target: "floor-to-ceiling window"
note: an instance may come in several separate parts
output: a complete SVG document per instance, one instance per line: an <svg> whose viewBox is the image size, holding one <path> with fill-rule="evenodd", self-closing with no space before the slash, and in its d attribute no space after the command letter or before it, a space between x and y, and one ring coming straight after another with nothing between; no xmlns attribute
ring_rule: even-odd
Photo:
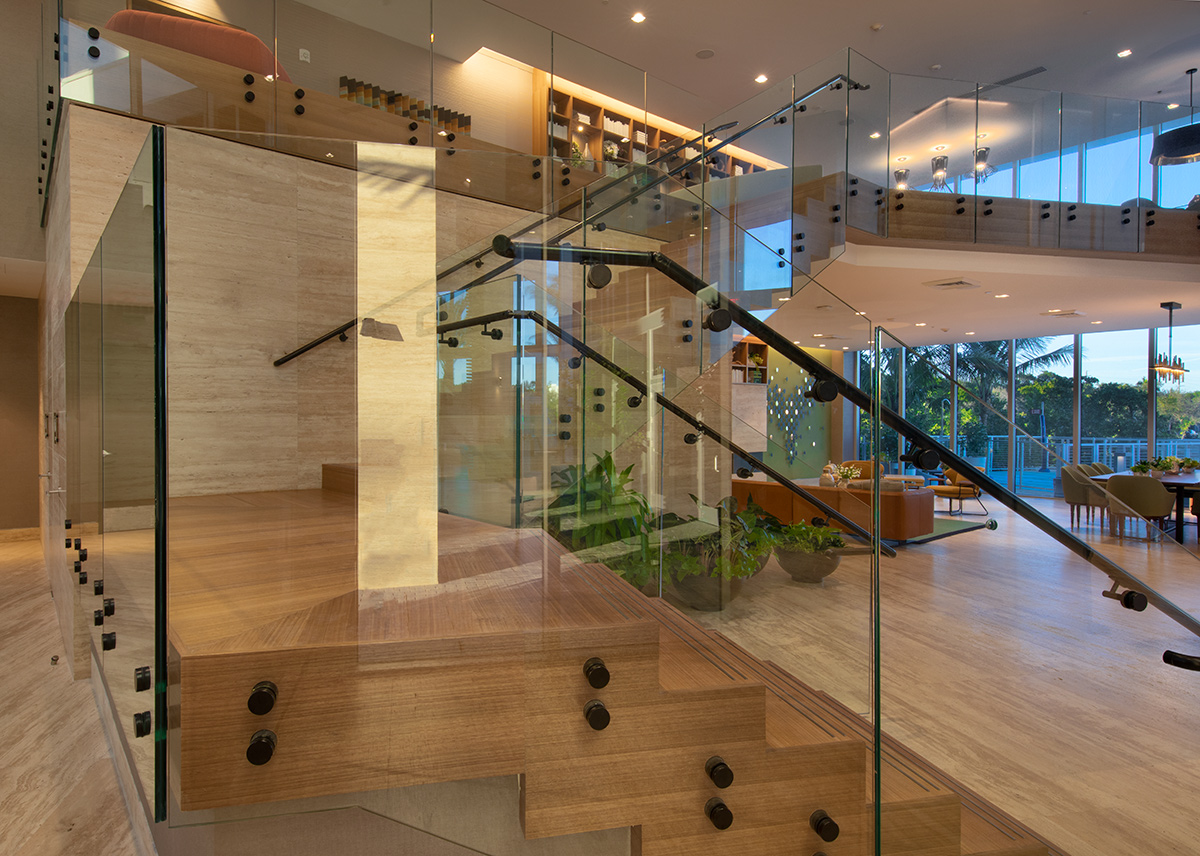
<svg viewBox="0 0 1200 856"><path fill-rule="evenodd" d="M1177 375L1158 379L1156 401L1156 454L1163 456L1172 455L1200 460L1200 326L1184 326L1170 331L1166 328L1159 328L1156 351L1164 356L1179 360L1186 371Z"/></svg>

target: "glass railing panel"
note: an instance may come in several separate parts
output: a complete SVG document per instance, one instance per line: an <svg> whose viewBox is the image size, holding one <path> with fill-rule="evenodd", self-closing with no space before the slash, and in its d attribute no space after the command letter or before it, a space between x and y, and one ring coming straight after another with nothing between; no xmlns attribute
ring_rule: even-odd
<svg viewBox="0 0 1200 856"><path fill-rule="evenodd" d="M156 704L167 683L156 654L167 630L159 625L156 557L156 444L158 439L155 406L156 321L155 222L153 150L148 141L132 170L103 234L103 288L98 307L101 391L99 402L102 480L101 507L104 550L104 580L99 596L93 586L93 616L98 614L111 645L104 650L102 663L108 688L140 792L159 817L165 812L165 782L158 778L156 764L162 763L166 725Z"/></svg>
<svg viewBox="0 0 1200 856"><path fill-rule="evenodd" d="M1139 214L1141 147L1139 128L1139 106L1137 102L1112 98L1064 94L1062 101L1061 157L1062 209L1060 244L1063 248L1116 250L1136 253L1139 245Z"/></svg>
<svg viewBox="0 0 1200 856"><path fill-rule="evenodd" d="M233 21L181 10L178 15L125 9L124 5L66 3L62 11L60 71L63 97L171 124L265 132L275 127L277 104L289 79L269 47L275 40L275 2L243 8ZM289 87L287 97L295 100Z"/></svg>
<svg viewBox="0 0 1200 856"><path fill-rule="evenodd" d="M976 239L982 243L1049 248L1058 246L1059 222L1059 198L1061 186L1060 153L1061 93L1010 86L984 86L979 88L975 147L953 152L968 162L957 166L966 170L958 180L960 193L975 195Z"/></svg>
<svg viewBox="0 0 1200 856"><path fill-rule="evenodd" d="M1169 163L1187 152L1171 151L1170 131L1188 126L1195 120L1186 106L1142 101L1140 108L1139 166L1141 171L1141 196L1149 198L1150 204L1143 202L1141 214L1142 251L1148 253L1179 255L1194 255L1200 248L1197 228L1200 224L1200 199L1195 187L1200 170L1195 163ZM1161 138L1161 163L1155 164L1155 144Z"/></svg>
<svg viewBox="0 0 1200 856"><path fill-rule="evenodd" d="M395 5L378 1L349 5L330 2L301 2L277 0L274 33L279 66L277 111L279 131L286 134L322 137L336 136L351 139L430 145L434 129L434 101L431 97L430 49L433 26L430 4Z"/></svg>
<svg viewBox="0 0 1200 856"><path fill-rule="evenodd" d="M886 235L887 193L892 178L889 169L889 127L890 75L887 70L851 49L849 56L849 79L846 169L848 176L846 222L849 227L879 236Z"/></svg>
<svg viewBox="0 0 1200 856"><path fill-rule="evenodd" d="M646 163L674 132L664 121L649 125L646 109L646 75L643 71L560 34L553 34L553 62L549 67L549 80L542 79L540 91L547 91L547 97L537 103L548 103L548 146L556 164L568 167L585 182L589 172L604 175L615 174L628 165Z"/></svg>
<svg viewBox="0 0 1200 856"><path fill-rule="evenodd" d="M891 87L890 186L888 231L889 237L971 242L975 240L975 219L968 192L962 185L963 175L973 175L979 105L976 84L893 74ZM990 112L983 115L991 122Z"/></svg>
<svg viewBox="0 0 1200 856"><path fill-rule="evenodd" d="M956 497L950 483L932 488L938 493L938 515L962 531L918 550L905 548L880 578L882 693L880 713L885 761L902 743L934 792L951 793L963 840L985 841L989 828L1007 827L1006 846L1068 853L1142 848L1143 832L1130 833L1098 809L1108 798L1080 791L1077 784L1093 770L1094 752L1113 724L1176 695L1154 686L1177 684L1173 673L1160 660L1163 648L1187 645L1192 632L1150 607L1143 613L1121 609L1120 596L1134 586L1128 578L1120 585L1068 545L990 495ZM1063 499L1029 499L1030 506L1103 555L1190 613L1196 602L1192 575L1195 558L1168 537L1145 540L1146 524L1124 515L1124 538L1100 524L1100 507L1083 505L1074 521ZM1173 751L1161 739L1175 728L1168 725L1163 733L1135 733L1119 765L1123 779L1150 784L1158 766ZM1160 800L1135 786L1123 791L1126 807L1149 820L1154 849L1171 848L1175 836ZM882 852L902 850L908 830L888 826L885 814ZM1063 730L1045 710L1079 710L1080 698L1089 698L1086 715L1070 715L1071 728ZM1090 819L1074 823L1049 807L1066 798ZM1037 712L1009 703L1028 691L1039 697ZM900 351L905 343L881 331L883 350ZM914 668L914 657L929 657L933 645L942 653ZM1057 665L1073 663L1067 687ZM947 508L962 501L964 514L947 515ZM884 763L883 790L895 788ZM1068 465L1049 453L1050 466L1057 470ZM962 398L971 396L970 382L957 390ZM919 391L909 386L909 409ZM1100 663L1095 654L1102 649L1108 652ZM940 576L952 567L953 580Z"/></svg>

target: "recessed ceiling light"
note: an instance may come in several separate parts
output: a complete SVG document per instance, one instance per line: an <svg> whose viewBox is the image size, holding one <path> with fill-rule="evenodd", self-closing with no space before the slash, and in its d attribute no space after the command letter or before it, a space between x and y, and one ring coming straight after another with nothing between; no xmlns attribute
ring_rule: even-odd
<svg viewBox="0 0 1200 856"><path fill-rule="evenodd" d="M1001 294L994 295L995 300L996 299L1003 299L1008 298L1011 296L1009 294L1005 293Z"/></svg>
<svg viewBox="0 0 1200 856"><path fill-rule="evenodd" d="M585 130L583 125L580 123L577 127L577 131L579 132L583 132Z"/></svg>
<svg viewBox="0 0 1200 856"><path fill-rule="evenodd" d="M930 151L940 152L945 151L950 147L946 144L939 144L932 147Z"/></svg>
<svg viewBox="0 0 1200 856"><path fill-rule="evenodd" d="M1095 321L1089 322L1094 325L1098 325L1103 323L1102 321L1097 320Z"/></svg>
<svg viewBox="0 0 1200 856"><path fill-rule="evenodd" d="M873 132L873 133L869 135L871 139L877 139L881 137L881 136L880 132Z"/></svg>
<svg viewBox="0 0 1200 856"><path fill-rule="evenodd" d="M794 339L793 344L798 345L802 344L801 343L800 341Z"/></svg>
<svg viewBox="0 0 1200 856"><path fill-rule="evenodd" d="M927 322L919 322L914 325L917 327L922 327L927 326Z"/></svg>
<svg viewBox="0 0 1200 856"><path fill-rule="evenodd" d="M847 351L849 350L849 346L843 346L842 349L843 351Z"/></svg>
<svg viewBox="0 0 1200 856"><path fill-rule="evenodd" d="M895 161L899 163L901 162L905 162L909 160L909 156L899 156L895 158Z"/></svg>
<svg viewBox="0 0 1200 856"><path fill-rule="evenodd" d="M763 83L767 82L768 78L765 74L760 74L754 78L755 82L759 83Z"/></svg>
<svg viewBox="0 0 1200 856"><path fill-rule="evenodd" d="M1167 105L1167 109L1172 110L1177 109L1180 105L1176 103L1172 103Z"/></svg>
<svg viewBox="0 0 1200 856"><path fill-rule="evenodd" d="M703 50L697 51L696 56L698 59L705 60L709 59L715 56L715 51L711 49L701 49Z"/></svg>
<svg viewBox="0 0 1200 856"><path fill-rule="evenodd" d="M858 316L863 316L867 313L864 311L857 311L855 314Z"/></svg>
<svg viewBox="0 0 1200 856"><path fill-rule="evenodd" d="M646 16L639 11L634 13L631 17L631 20L636 23L641 23L646 20Z"/></svg>
<svg viewBox="0 0 1200 856"><path fill-rule="evenodd" d="M989 135L987 132L977 133L977 139L986 139Z"/></svg>
<svg viewBox="0 0 1200 856"><path fill-rule="evenodd" d="M1129 57L1132 53L1132 49L1124 49L1117 53L1118 58L1124 58Z"/></svg>
<svg viewBox="0 0 1200 856"><path fill-rule="evenodd" d="M976 335L975 331L969 331L964 335L971 336Z"/></svg>
<svg viewBox="0 0 1200 856"><path fill-rule="evenodd" d="M779 298L780 303L781 302L786 302L790 300L792 298L788 297L783 297Z"/></svg>
<svg viewBox="0 0 1200 856"><path fill-rule="evenodd" d="M825 334L819 333L816 333L812 334L813 338L823 338Z"/></svg>

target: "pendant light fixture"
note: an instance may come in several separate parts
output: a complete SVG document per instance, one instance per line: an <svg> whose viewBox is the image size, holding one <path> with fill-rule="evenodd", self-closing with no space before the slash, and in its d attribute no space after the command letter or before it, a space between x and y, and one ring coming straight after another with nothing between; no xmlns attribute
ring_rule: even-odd
<svg viewBox="0 0 1200 856"><path fill-rule="evenodd" d="M1158 134L1154 141L1149 163L1156 166L1184 164L1200 160L1200 124L1193 123ZM1196 68L1191 68L1185 71L1189 79L1189 121L1194 118L1193 107L1193 87Z"/></svg>
<svg viewBox="0 0 1200 856"><path fill-rule="evenodd" d="M935 191L948 189L947 181L948 173L948 156L942 155L936 155L931 160L931 165L933 181L930 188Z"/></svg>
<svg viewBox="0 0 1200 856"><path fill-rule="evenodd" d="M1159 307L1168 310L1169 315L1168 330L1168 352L1158 354L1153 368L1158 379L1178 384L1182 383L1183 375L1188 372L1182 360L1173 355L1173 311L1181 308L1181 304L1177 302L1162 302Z"/></svg>
<svg viewBox="0 0 1200 856"><path fill-rule="evenodd" d="M978 183L984 183L988 177L996 172L996 168L988 163L988 159L990 154L990 147L984 146L975 149L975 178Z"/></svg>
<svg viewBox="0 0 1200 856"><path fill-rule="evenodd" d="M895 189L900 191L907 190L908 186L910 171L909 169L898 169L894 171L895 185Z"/></svg>

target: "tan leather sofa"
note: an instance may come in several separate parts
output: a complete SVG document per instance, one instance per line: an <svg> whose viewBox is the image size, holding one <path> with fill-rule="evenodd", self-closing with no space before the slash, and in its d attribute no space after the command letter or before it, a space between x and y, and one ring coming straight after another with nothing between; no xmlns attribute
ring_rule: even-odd
<svg viewBox="0 0 1200 856"><path fill-rule="evenodd" d="M880 534L883 539L901 542L932 534L934 517L934 493L927 488L905 490L891 489L880 491ZM826 516L823 511L781 485L771 481L732 479L732 494L737 500L740 508L744 508L750 497L769 513L786 523ZM803 485L803 489L869 531L871 527L871 490Z"/></svg>

